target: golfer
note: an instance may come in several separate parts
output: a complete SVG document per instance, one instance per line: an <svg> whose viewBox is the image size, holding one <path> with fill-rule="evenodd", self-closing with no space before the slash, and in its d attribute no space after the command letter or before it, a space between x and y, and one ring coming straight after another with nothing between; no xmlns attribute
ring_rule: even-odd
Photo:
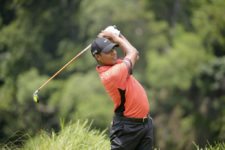
<svg viewBox="0 0 225 150"><path fill-rule="evenodd" d="M93 42L91 46L91 52L93 56L96 60L98 64L96 69L99 74L102 83L106 91L112 99L114 106L114 115L111 129L110 130L110 134L111 150L151 150L153 145L153 126L151 117L149 115L149 104L146 92L139 82L136 80L132 74L132 70L135 64L139 57L138 52L122 34L114 34L114 32L103 30ZM114 47L119 47L125 55L123 59L117 59L117 53ZM120 30L115 29L116 32Z"/></svg>

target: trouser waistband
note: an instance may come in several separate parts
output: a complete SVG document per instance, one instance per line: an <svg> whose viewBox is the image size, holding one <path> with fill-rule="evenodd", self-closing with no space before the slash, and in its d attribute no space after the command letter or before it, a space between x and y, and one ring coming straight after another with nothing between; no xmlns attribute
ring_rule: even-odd
<svg viewBox="0 0 225 150"><path fill-rule="evenodd" d="M146 117L142 118L130 118L123 116L115 114L114 117L115 120L126 121L139 123L143 123L148 122L150 116L148 114Z"/></svg>

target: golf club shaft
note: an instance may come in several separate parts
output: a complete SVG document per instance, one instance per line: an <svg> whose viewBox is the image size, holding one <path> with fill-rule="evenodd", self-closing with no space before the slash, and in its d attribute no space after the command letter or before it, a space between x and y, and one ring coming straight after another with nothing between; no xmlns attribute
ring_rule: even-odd
<svg viewBox="0 0 225 150"><path fill-rule="evenodd" d="M89 45L75 56L67 63L53 75L45 82L36 90L39 91L50 81L55 77L63 70L77 58L91 47L91 44L89 44Z"/></svg>

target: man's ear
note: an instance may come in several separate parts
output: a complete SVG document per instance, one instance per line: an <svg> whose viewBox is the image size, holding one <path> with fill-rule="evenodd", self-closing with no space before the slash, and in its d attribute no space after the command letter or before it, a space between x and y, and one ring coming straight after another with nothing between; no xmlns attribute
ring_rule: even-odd
<svg viewBox="0 0 225 150"><path fill-rule="evenodd" d="M98 62L99 61L101 60L101 55L99 54L95 54L95 56L94 56Z"/></svg>

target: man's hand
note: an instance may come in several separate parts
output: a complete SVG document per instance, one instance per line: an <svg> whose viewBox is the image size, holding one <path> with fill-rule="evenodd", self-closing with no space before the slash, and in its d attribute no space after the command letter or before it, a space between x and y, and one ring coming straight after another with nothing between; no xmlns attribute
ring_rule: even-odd
<svg viewBox="0 0 225 150"><path fill-rule="evenodd" d="M119 42L117 38L116 39L116 35L118 38L120 35L120 31L115 27L117 26L110 26L106 27L103 31L102 29L101 33L99 33L98 37L103 37L108 39L115 43L118 43Z"/></svg>
<svg viewBox="0 0 225 150"><path fill-rule="evenodd" d="M117 35L118 37L120 35L120 31L115 27L117 26L109 26L105 28L104 31L107 31L112 32L112 33Z"/></svg>
<svg viewBox="0 0 225 150"><path fill-rule="evenodd" d="M98 37L103 37L109 39L111 42L116 43L120 43L121 39L122 41L121 37L110 31L106 31L104 30L100 33L99 33Z"/></svg>

